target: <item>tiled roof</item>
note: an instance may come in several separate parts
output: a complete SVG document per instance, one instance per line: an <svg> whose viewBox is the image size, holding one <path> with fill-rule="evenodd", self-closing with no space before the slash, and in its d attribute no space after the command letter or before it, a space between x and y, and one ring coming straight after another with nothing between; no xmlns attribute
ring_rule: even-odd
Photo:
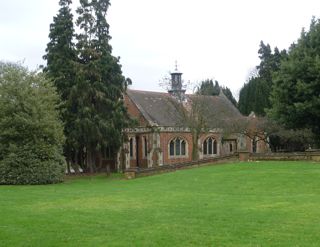
<svg viewBox="0 0 320 247"><path fill-rule="evenodd" d="M205 118L208 126L213 128L218 127L224 127L222 126L218 126L222 119L225 120L230 120L238 118L242 116L238 110L227 98L223 93L217 96L186 95L186 101L182 104L184 105L183 109L177 100L168 93L167 93L133 90L128 89L127 94L129 97L149 123L150 125L165 126L187 126L184 115L184 110L191 111L190 109L200 109L201 113ZM196 107L192 107L191 104L196 105Z"/></svg>

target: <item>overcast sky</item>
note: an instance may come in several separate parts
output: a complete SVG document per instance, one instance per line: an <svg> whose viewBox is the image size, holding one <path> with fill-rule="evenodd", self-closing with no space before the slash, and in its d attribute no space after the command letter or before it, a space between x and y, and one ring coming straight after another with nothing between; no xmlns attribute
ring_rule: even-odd
<svg viewBox="0 0 320 247"><path fill-rule="evenodd" d="M289 45L297 40L303 27L308 29L312 16L320 17L320 0L293 0L289 1L275 0L262 1L258 0L156 0L111 0L111 6L108 13L107 20L110 25L111 43L113 47L113 55L120 56L124 75L132 79L134 89L164 91L158 84L169 72L174 70L174 64L177 59L179 69L183 74L184 80L195 83L207 78L213 78L221 84L229 87L236 95L247 78L249 73L259 62L257 51L261 40L270 44L272 48L287 49ZM31 69L35 69L38 65L45 64L42 59L48 40L49 26L58 10L58 0L16 0L12 1L0 0L0 31L1 35L0 44L0 60L9 61L23 61Z"/></svg>

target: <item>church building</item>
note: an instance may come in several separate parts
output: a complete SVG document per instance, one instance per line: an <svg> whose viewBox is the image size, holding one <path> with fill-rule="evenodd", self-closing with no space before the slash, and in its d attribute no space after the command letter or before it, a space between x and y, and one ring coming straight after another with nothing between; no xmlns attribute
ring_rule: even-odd
<svg viewBox="0 0 320 247"><path fill-rule="evenodd" d="M225 122L234 121L244 117L222 92L216 96L210 96L187 94L182 85L182 73L176 69L171 75L171 89L166 93L135 90L128 89L125 98L125 104L131 117L136 120L136 124L135 128L125 129L127 140L123 145L118 154L117 163L115 168L122 171L134 167L145 168L187 162L197 159L202 159L222 156L235 153L239 150L245 150L257 152L265 152L268 148L267 144L263 142L254 143L254 148L252 142L249 138L239 134L234 134L226 132L223 127Z"/></svg>

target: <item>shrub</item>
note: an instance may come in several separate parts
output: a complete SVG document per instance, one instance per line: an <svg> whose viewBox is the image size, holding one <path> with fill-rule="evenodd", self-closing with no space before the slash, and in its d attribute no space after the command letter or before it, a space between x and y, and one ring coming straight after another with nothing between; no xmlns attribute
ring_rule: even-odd
<svg viewBox="0 0 320 247"><path fill-rule="evenodd" d="M63 179L65 168L65 164L62 152L62 146L64 141L63 130L63 126L58 117L57 105L59 99L52 84L40 73L30 72L25 68L18 64L0 63L0 184L43 184L61 182Z"/></svg>

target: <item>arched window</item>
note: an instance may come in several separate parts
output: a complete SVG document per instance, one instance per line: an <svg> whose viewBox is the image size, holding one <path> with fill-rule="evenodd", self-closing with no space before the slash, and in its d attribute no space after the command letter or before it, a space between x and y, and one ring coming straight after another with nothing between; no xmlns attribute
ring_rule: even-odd
<svg viewBox="0 0 320 247"><path fill-rule="evenodd" d="M180 138L176 138L172 140L171 140L169 144L169 155L172 156L186 156L187 154L187 143L184 139Z"/></svg>
<svg viewBox="0 0 320 247"><path fill-rule="evenodd" d="M203 154L206 155L213 155L217 154L217 142L214 138L210 137L206 139L203 143Z"/></svg>

